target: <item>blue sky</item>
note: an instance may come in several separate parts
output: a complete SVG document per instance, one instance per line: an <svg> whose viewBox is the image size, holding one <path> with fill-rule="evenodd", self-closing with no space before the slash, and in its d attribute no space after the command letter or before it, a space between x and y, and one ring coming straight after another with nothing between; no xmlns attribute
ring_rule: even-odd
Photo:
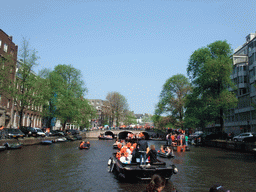
<svg viewBox="0 0 256 192"><path fill-rule="evenodd" d="M163 85L168 78L179 73L185 75L190 55L197 49L207 45L217 40L226 40L234 49L245 43L245 36L256 31L256 5L254 0L241 1L233 0L129 0L21 0L10 0L1 3L0 10L0 28L9 35L13 36L13 42L19 46L23 37L29 39L30 46L36 49L40 57L39 64L35 71L45 68L53 69L57 64L70 64L81 71L88 91L85 97L89 99L105 99L108 92L117 91L126 97L131 111L138 113L149 113L153 114Z"/></svg>

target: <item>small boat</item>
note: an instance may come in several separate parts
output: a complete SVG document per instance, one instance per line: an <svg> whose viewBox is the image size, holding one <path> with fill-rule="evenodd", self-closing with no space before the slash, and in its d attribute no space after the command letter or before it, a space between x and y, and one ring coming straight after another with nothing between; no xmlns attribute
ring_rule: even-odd
<svg viewBox="0 0 256 192"><path fill-rule="evenodd" d="M6 146L0 146L0 151L2 151L6 150Z"/></svg>
<svg viewBox="0 0 256 192"><path fill-rule="evenodd" d="M108 161L109 171L110 172L112 172L117 175L120 180L125 179L125 181L136 180L150 180L153 175L156 174L163 176L166 180L169 180L174 173L175 175L178 171L177 167L173 164L168 166L165 162L158 159L158 162L152 163L153 164L142 165L141 166L139 162L126 164L121 162L120 160L116 158L116 153L113 153L113 157L110 157Z"/></svg>
<svg viewBox="0 0 256 192"><path fill-rule="evenodd" d="M85 149L90 149L90 147L85 147L87 146L80 147L79 145L79 149L82 149L80 150Z"/></svg>
<svg viewBox="0 0 256 192"><path fill-rule="evenodd" d="M64 142L68 140L64 137L63 138L59 138L58 137L57 142Z"/></svg>
<svg viewBox="0 0 256 192"><path fill-rule="evenodd" d="M8 149L21 149L22 148L22 144L20 143L16 143L8 144L10 143L5 143L4 146Z"/></svg>
<svg viewBox="0 0 256 192"><path fill-rule="evenodd" d="M164 158L173 158L174 156L173 152L169 153L158 152L158 156Z"/></svg>
<svg viewBox="0 0 256 192"><path fill-rule="evenodd" d="M40 142L42 143L40 144L45 145L50 145L54 142L51 140L44 140Z"/></svg>

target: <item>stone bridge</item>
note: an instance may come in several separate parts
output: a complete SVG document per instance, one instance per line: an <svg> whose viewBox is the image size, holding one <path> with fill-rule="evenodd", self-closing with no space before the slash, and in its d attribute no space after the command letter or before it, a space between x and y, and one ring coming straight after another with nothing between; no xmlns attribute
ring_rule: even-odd
<svg viewBox="0 0 256 192"><path fill-rule="evenodd" d="M99 135L102 134L115 136L120 139L124 139L126 138L128 133L130 133L137 134L142 132L145 136L146 139L149 139L149 137L155 134L154 131L148 130L137 130L123 129L119 129L117 130L113 129L111 130L95 130L86 132L86 137L91 138L98 138Z"/></svg>

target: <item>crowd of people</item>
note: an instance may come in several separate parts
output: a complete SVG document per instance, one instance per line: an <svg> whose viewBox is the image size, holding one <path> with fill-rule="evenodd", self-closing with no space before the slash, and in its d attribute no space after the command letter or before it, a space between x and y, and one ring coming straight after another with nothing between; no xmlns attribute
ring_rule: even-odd
<svg viewBox="0 0 256 192"><path fill-rule="evenodd" d="M118 141L117 139L116 143L118 148L118 150L116 154L116 158L120 160L123 163L136 163L140 162L141 165L146 165L146 163L152 163L157 162L157 152L155 148L155 145L152 145L149 147L147 142L143 134L140 134L141 141L140 139L138 142L138 143L125 142L125 140Z"/></svg>
<svg viewBox="0 0 256 192"><path fill-rule="evenodd" d="M185 131L181 130L177 131L179 132L174 132L173 134L173 132L166 135L167 145L177 146L181 146L185 145L188 146L188 137L185 133Z"/></svg>

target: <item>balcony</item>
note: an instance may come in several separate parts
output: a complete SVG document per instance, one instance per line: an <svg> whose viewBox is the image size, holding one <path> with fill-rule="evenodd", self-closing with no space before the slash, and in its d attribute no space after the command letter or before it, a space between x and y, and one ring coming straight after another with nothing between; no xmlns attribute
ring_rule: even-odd
<svg viewBox="0 0 256 192"><path fill-rule="evenodd" d="M248 84L244 83L239 83L238 86L238 88L246 88L246 85Z"/></svg>
<svg viewBox="0 0 256 192"><path fill-rule="evenodd" d="M248 56L244 55L233 55L233 65L235 65L243 63L248 64Z"/></svg>

